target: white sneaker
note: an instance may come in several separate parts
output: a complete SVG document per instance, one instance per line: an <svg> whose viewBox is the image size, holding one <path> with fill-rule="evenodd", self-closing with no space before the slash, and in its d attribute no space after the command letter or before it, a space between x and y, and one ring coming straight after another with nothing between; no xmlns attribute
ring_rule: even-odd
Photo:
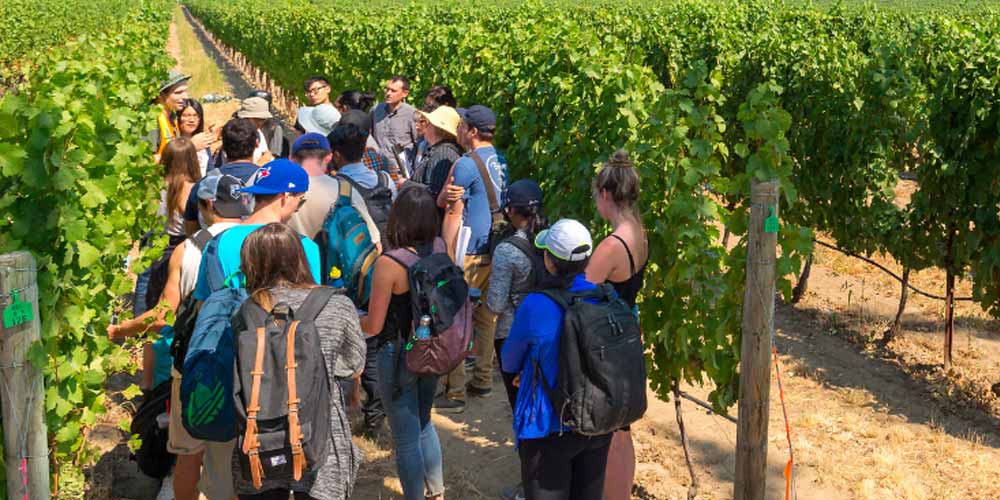
<svg viewBox="0 0 1000 500"><path fill-rule="evenodd" d="M173 471L171 471L163 480L160 490L155 500L175 500L174 490L173 485Z"/></svg>

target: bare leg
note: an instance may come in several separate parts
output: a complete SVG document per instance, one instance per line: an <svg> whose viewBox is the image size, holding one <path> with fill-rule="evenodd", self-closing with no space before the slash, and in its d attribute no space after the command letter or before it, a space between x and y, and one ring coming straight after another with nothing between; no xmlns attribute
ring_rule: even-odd
<svg viewBox="0 0 1000 500"><path fill-rule="evenodd" d="M173 483L174 481L174 492L176 500L198 500L199 496L197 485L200 475L203 451L193 455L178 455L174 470Z"/></svg>
<svg viewBox="0 0 1000 500"><path fill-rule="evenodd" d="M631 433L627 431L617 431L613 435L609 450L604 487L604 500L627 500L631 498L631 491L634 478L636 458Z"/></svg>

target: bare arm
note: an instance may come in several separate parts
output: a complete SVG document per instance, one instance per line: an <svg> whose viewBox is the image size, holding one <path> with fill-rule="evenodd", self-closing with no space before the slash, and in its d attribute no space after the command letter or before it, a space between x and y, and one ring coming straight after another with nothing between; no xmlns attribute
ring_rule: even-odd
<svg viewBox="0 0 1000 500"><path fill-rule="evenodd" d="M361 318L361 329L368 336L378 335L384 327L390 300L397 281L401 276L404 281L406 277L405 271L398 263L386 256L381 256L376 260L369 303L368 314Z"/></svg>
<svg viewBox="0 0 1000 500"><path fill-rule="evenodd" d="M609 243L610 238L606 238L596 248L589 262L585 271L587 281L599 284L607 281L615 269L615 251Z"/></svg>
<svg viewBox="0 0 1000 500"><path fill-rule="evenodd" d="M185 244L181 243L174 251L168 264L168 277L161 298L161 302L141 315L118 325L109 325L107 331L111 338L123 338L158 330L167 325L166 318L167 311L176 312L180 302L180 271L183 260Z"/></svg>

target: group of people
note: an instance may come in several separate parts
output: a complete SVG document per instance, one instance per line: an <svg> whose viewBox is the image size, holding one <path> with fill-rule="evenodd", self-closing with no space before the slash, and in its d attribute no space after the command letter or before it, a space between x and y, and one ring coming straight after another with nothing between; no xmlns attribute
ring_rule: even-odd
<svg viewBox="0 0 1000 500"><path fill-rule="evenodd" d="M380 104L370 92L348 90L331 100L330 82L321 76L308 79L303 89L310 104L299 109L291 142L273 118L266 93L256 92L242 102L240 111L220 128L206 126L201 105L186 95L188 77L173 73L160 89L161 114L149 140L164 171L162 209L170 242L143 293L146 304L133 319L107 327L112 339L158 332L145 351L142 388L170 387L168 450L177 456L171 485L176 499L272 499L335 499L350 498L362 456L351 440L348 409L362 406L364 435L380 436L387 421L405 499L444 499L444 460L430 412L462 413L474 398L491 396L495 371L498 367L512 414L512 429L521 463L521 482L502 493L510 499L629 499L636 460L628 428L600 436L582 435L565 425L535 369L550 384L556 384L564 308L538 290L551 287L580 293L606 282L635 311L649 253L639 210L640 179L627 153L618 150L596 173L592 185L597 210L614 230L598 245L579 221L563 218L550 225L541 188L533 179L510 180L506 159L493 143L499 126L495 112L482 104L461 108L448 86L432 86L418 109L407 103L411 83L402 75L388 79ZM299 309L317 287L340 287L358 271L330 266L329 217L339 201L355 208L377 250L370 265L370 294L353 296L335 294L319 309L314 321L328 375L330 440L322 459L294 480L245 473L246 449L236 441L197 440L185 429L180 391L183 375L171 356L173 326L167 320L190 304L204 303L220 286L207 269L221 269L226 286L245 288L249 300L267 312L280 303ZM462 270L471 294L475 294L473 356L442 376L418 375L398 361L421 318L414 318L409 269L391 254L402 251L424 256L439 244Z"/></svg>

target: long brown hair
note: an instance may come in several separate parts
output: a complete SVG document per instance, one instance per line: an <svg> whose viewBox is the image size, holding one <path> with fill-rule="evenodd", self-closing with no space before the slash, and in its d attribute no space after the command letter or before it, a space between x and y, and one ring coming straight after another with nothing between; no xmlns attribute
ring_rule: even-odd
<svg viewBox="0 0 1000 500"><path fill-rule="evenodd" d="M159 163L164 167L164 174L167 187L167 214L181 213L181 204L179 198L185 183L195 183L199 181L201 176L197 153L192 142L187 137L175 137L165 147Z"/></svg>
<svg viewBox="0 0 1000 500"><path fill-rule="evenodd" d="M254 300L263 308L269 311L274 305L268 289L281 286L292 288L313 288L316 284L308 264L299 234L283 223L270 223L250 233L244 241L240 255L242 271L246 279L246 288Z"/></svg>
<svg viewBox="0 0 1000 500"><path fill-rule="evenodd" d="M615 205L624 211L631 213L642 228L642 217L638 205L640 195L641 183L638 173L627 151L619 148L604 164L598 172L593 181L593 189L596 196L602 191L607 191Z"/></svg>

